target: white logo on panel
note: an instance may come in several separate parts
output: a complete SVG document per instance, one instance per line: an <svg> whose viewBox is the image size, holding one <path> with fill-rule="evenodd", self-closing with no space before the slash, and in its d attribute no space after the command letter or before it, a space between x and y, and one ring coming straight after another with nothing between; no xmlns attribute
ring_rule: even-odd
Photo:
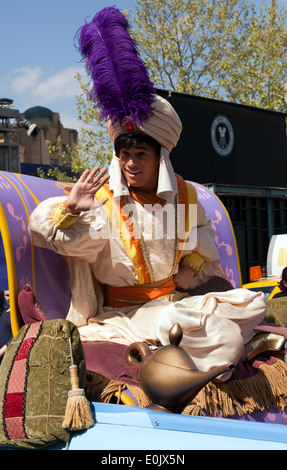
<svg viewBox="0 0 287 470"><path fill-rule="evenodd" d="M234 134L233 129L231 123L228 118L222 115L218 115L213 121L211 127L211 138L213 146L215 150L220 156L224 157L228 156L231 152L233 148L234 144Z"/></svg>

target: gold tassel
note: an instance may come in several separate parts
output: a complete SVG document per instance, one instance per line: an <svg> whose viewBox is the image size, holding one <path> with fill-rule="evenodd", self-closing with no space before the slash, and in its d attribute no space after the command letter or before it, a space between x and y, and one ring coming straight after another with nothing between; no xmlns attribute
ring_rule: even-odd
<svg viewBox="0 0 287 470"><path fill-rule="evenodd" d="M79 388L79 382L76 365L72 365L70 368L71 390L68 393L68 398L66 406L65 416L62 425L63 428L71 431L75 431L87 429L92 426L94 422L89 402L85 396L85 390Z"/></svg>

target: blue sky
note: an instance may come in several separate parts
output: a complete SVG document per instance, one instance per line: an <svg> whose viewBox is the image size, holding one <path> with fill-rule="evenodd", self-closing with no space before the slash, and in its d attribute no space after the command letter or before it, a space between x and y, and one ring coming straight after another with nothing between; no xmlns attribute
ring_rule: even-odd
<svg viewBox="0 0 287 470"><path fill-rule="evenodd" d="M81 124L77 120L77 116L75 94L79 93L79 86L74 77L76 72L84 73L83 65L80 61L80 56L75 48L73 39L76 32L84 23L86 18L91 20L96 12L107 6L115 6L122 10L131 10L132 14L136 4L136 0L37 0L2 0L0 8L1 29L0 97L14 99L14 107L22 112L35 105L46 106L55 112L59 112L62 122L65 127L80 129ZM280 0L280 4L287 6L287 0ZM262 0L257 0L258 4L262 4Z"/></svg>
<svg viewBox="0 0 287 470"><path fill-rule="evenodd" d="M79 93L79 86L77 81L74 77L77 71L84 74L84 70L81 58L74 45L74 36L77 31L84 23L86 18L90 21L98 11L107 6L115 6L122 10L134 11L136 0L24 0L7 1L3 0L0 7L1 27L0 84L0 98L11 98L14 102L14 108L22 112L35 105L45 106L55 112L59 112L63 126L79 129L81 125L77 120L77 115L75 94Z"/></svg>

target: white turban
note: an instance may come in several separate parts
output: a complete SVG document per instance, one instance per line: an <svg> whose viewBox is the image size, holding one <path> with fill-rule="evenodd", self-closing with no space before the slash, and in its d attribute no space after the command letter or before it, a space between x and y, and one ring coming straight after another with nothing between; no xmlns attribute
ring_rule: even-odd
<svg viewBox="0 0 287 470"><path fill-rule="evenodd" d="M177 190L177 184L175 175L170 161L169 154L176 145L180 136L182 128L181 120L174 109L169 102L156 94L152 107L152 114L144 123L140 130L144 134L151 136L161 144L159 172L157 195L160 197L169 201L173 200ZM110 167L110 180L109 182L110 188L114 193L114 197L129 194L127 183L121 171L118 158L114 155ZM115 139L121 134L126 133L119 122L113 124L108 120L108 129L111 140L114 144Z"/></svg>

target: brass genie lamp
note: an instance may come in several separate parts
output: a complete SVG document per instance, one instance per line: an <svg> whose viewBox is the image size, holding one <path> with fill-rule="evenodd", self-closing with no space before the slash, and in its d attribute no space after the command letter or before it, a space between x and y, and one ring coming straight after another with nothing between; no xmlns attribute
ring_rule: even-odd
<svg viewBox="0 0 287 470"><path fill-rule="evenodd" d="M221 374L234 369L234 365L231 364L215 367L208 372L194 371L192 359L185 350L179 346L183 333L180 326L177 322L171 328L169 332L169 345L163 346L154 352L145 344L141 342L135 342L128 347L126 353L126 360L129 365L134 366L138 369L138 377L143 390L148 397L152 401L148 408L155 410L176 413L190 402L206 384Z"/></svg>

